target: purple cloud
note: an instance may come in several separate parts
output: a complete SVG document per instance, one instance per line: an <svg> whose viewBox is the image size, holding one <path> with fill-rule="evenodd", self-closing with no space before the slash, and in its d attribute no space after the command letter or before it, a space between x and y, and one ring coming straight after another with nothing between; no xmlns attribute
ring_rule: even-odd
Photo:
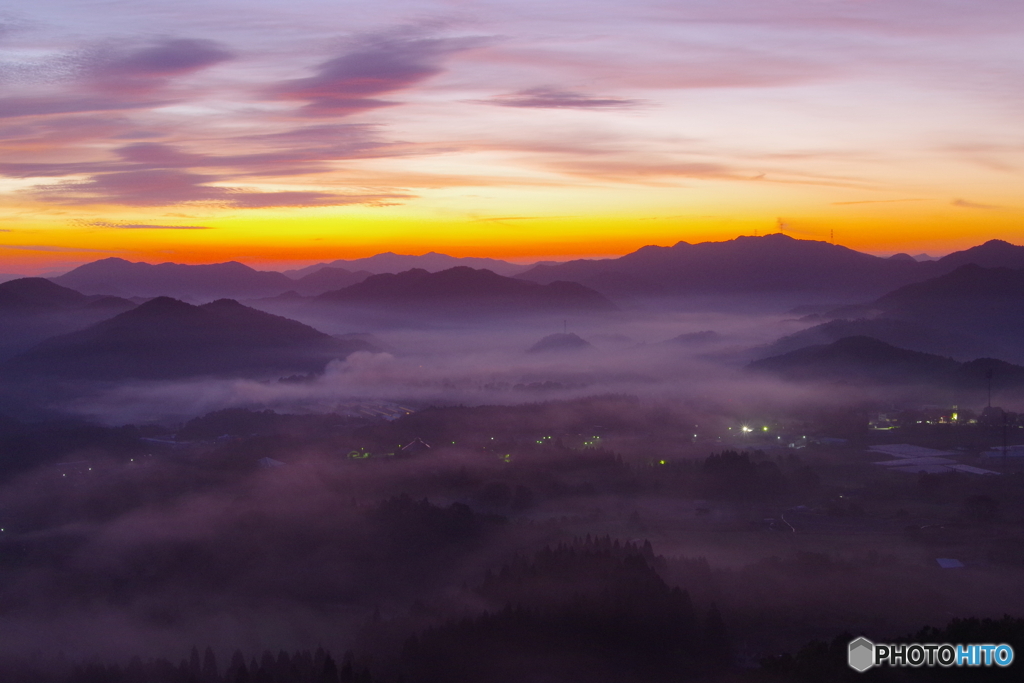
<svg viewBox="0 0 1024 683"><path fill-rule="evenodd" d="M73 97L39 97L5 98L0 101L0 118L8 118L58 114L63 114L110 111L147 108L157 106L161 102L151 101L128 101L90 96Z"/></svg>
<svg viewBox="0 0 1024 683"><path fill-rule="evenodd" d="M187 203L202 203L237 208L252 208L326 206L357 204L373 205L400 199L408 199L411 195L396 193L362 194L350 194L310 191L261 192L208 184L222 180L220 176L196 174L168 168L95 174L90 180L82 182L65 182L36 188L32 191L38 198L55 203L75 205L104 204L116 204L126 206L163 206Z"/></svg>
<svg viewBox="0 0 1024 683"><path fill-rule="evenodd" d="M169 103L168 99L155 97L155 92L165 87L175 78L188 75L231 58L232 54L213 41L193 39L166 39L151 45L134 49L101 48L58 59L31 69L40 80L72 81L73 87L58 96L9 95L0 100L0 118L142 109L150 108Z"/></svg>
<svg viewBox="0 0 1024 683"><path fill-rule="evenodd" d="M86 72L92 81L105 90L123 93L145 93L163 86L171 79L189 74L230 59L233 55L213 41L194 39L166 39L148 47L126 51L105 51L87 58Z"/></svg>
<svg viewBox="0 0 1024 683"><path fill-rule="evenodd" d="M623 98L595 97L549 87L540 87L519 91L515 93L498 96L482 102L507 107L540 108L606 109L613 108L627 108L637 106L641 101Z"/></svg>
<svg viewBox="0 0 1024 683"><path fill-rule="evenodd" d="M451 53L468 48L473 44L461 39L389 39L373 41L353 51L320 64L314 76L284 82L271 89L270 94L274 99L307 102L303 109L304 113L315 116L342 116L396 104L378 98L410 87L442 72L441 60Z"/></svg>

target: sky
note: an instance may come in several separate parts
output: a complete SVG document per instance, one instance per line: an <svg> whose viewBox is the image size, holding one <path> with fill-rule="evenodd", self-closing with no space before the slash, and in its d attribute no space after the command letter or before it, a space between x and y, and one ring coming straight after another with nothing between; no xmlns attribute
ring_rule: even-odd
<svg viewBox="0 0 1024 683"><path fill-rule="evenodd" d="M496 257L519 261L619 255L649 244L721 240L782 230L796 238L828 240L871 253L946 253L995 238L1024 243L1024 4L1016 0L442 0L33 0L0 8L0 273L46 273L112 255L137 261L199 263L238 260L260 268L279 268L390 251Z"/></svg>

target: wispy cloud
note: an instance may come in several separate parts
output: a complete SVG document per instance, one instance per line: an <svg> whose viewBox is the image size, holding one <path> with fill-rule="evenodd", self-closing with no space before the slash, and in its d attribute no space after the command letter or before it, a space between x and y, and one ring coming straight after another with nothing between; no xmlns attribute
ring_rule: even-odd
<svg viewBox="0 0 1024 683"><path fill-rule="evenodd" d="M856 201L832 202L832 205L838 206L845 205L876 204L910 202L926 201L928 200L917 198L908 198L906 199L878 200L864 200Z"/></svg>
<svg viewBox="0 0 1024 683"><path fill-rule="evenodd" d="M447 55L473 47L478 41L463 39L421 38L408 39L384 36L367 38L355 49L319 64L313 76L286 81L269 88L269 95L274 99L289 101L306 102L301 111L309 116L343 116L397 104L379 98L411 87L443 72L441 62Z"/></svg>
<svg viewBox="0 0 1024 683"><path fill-rule="evenodd" d="M999 206L974 202L962 199L956 199L951 202L951 206L970 209L993 210L1004 208Z"/></svg>
<svg viewBox="0 0 1024 683"><path fill-rule="evenodd" d="M6 249L32 251L47 252L91 252L106 253L110 250L80 247L76 247L49 245L10 245L0 244L0 249Z"/></svg>
<svg viewBox="0 0 1024 683"><path fill-rule="evenodd" d="M174 79L186 76L232 58L231 53L213 41L193 39L166 39L134 48L107 45L87 49L55 59L37 68L42 80L56 80L65 84L58 94L38 95L9 94L0 101L0 118L7 118L110 111L147 109L172 103L184 95L171 96L162 92ZM59 74L59 78L54 79L51 74Z"/></svg>
<svg viewBox="0 0 1024 683"><path fill-rule="evenodd" d="M409 194L397 193L365 194L350 194L315 191L264 191L212 185L223 179L215 175L204 175L176 170L155 169L95 174L89 181L69 181L33 188L32 193L44 201L72 205L111 204L140 207L173 205L191 203L207 204L236 208L298 207L312 206L334 206L356 204L374 204L409 198Z"/></svg>
<svg viewBox="0 0 1024 683"><path fill-rule="evenodd" d="M79 221L78 224L84 227L93 227L113 229L124 229L135 230L139 229L152 230L209 230L214 228L207 226L183 225L138 224L103 221Z"/></svg>
<svg viewBox="0 0 1024 683"><path fill-rule="evenodd" d="M610 97L600 97L582 94L567 90L547 87L539 87L519 91L514 93L496 96L488 100L478 100L478 102L508 107L552 109L618 109L635 107L642 103L638 100Z"/></svg>
<svg viewBox="0 0 1024 683"><path fill-rule="evenodd" d="M133 49L106 48L92 51L81 56L82 70L93 86L110 93L147 93L164 86L172 79L196 72L232 58L232 53L213 41L209 40L179 38L162 40L150 45Z"/></svg>

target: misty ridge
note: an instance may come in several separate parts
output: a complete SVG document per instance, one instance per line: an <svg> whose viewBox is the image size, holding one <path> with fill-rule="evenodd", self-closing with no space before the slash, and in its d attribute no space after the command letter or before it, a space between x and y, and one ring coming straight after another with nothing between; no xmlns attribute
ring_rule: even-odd
<svg viewBox="0 0 1024 683"><path fill-rule="evenodd" d="M620 258L522 265L493 260L387 254L276 273L237 264L151 265L106 258L51 279L23 278L0 283L0 629L0 669L12 681L748 681L846 680L845 643L859 634L886 642L931 628L1023 646L1024 502L1024 248L996 240L934 261L875 257L828 243L772 236L646 248ZM938 680L930 670L893 671L891 680ZM962 569L943 570L936 558L956 558Z"/></svg>

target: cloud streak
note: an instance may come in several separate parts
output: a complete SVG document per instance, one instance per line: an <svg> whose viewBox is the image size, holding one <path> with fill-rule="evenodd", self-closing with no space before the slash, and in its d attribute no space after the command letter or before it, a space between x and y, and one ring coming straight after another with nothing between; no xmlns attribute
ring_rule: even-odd
<svg viewBox="0 0 1024 683"><path fill-rule="evenodd" d="M608 97L597 97L560 89L547 87L539 87L519 91L515 93L497 96L480 102L506 107L552 109L610 109L633 108L642 103L638 100Z"/></svg>
<svg viewBox="0 0 1024 683"><path fill-rule="evenodd" d="M398 38L371 38L355 49L319 64L313 76L285 81L270 88L268 94L271 98L285 101L304 102L302 113L317 117L339 117L390 106L397 103L379 98L407 89L443 72L441 64L445 57L473 46L475 41L437 38L402 39Z"/></svg>
<svg viewBox="0 0 1024 683"><path fill-rule="evenodd" d="M238 208L333 206L353 204L374 204L408 198L408 195L397 193L375 194L347 194L311 191L262 191L215 185L222 177L167 169L152 169L97 174L87 181L71 181L36 187L32 192L42 200L54 203L72 205L112 204L135 207L151 207L193 203Z"/></svg>
<svg viewBox="0 0 1024 683"><path fill-rule="evenodd" d="M115 229L120 229L137 230L141 229L150 230L210 230L215 228L207 226L183 225L136 224L123 223L103 221L82 221L81 224L85 227L95 227Z"/></svg>
<svg viewBox="0 0 1024 683"><path fill-rule="evenodd" d="M956 199L949 203L953 206L960 208L987 210L995 210L1003 208L999 206L974 202L962 199Z"/></svg>

